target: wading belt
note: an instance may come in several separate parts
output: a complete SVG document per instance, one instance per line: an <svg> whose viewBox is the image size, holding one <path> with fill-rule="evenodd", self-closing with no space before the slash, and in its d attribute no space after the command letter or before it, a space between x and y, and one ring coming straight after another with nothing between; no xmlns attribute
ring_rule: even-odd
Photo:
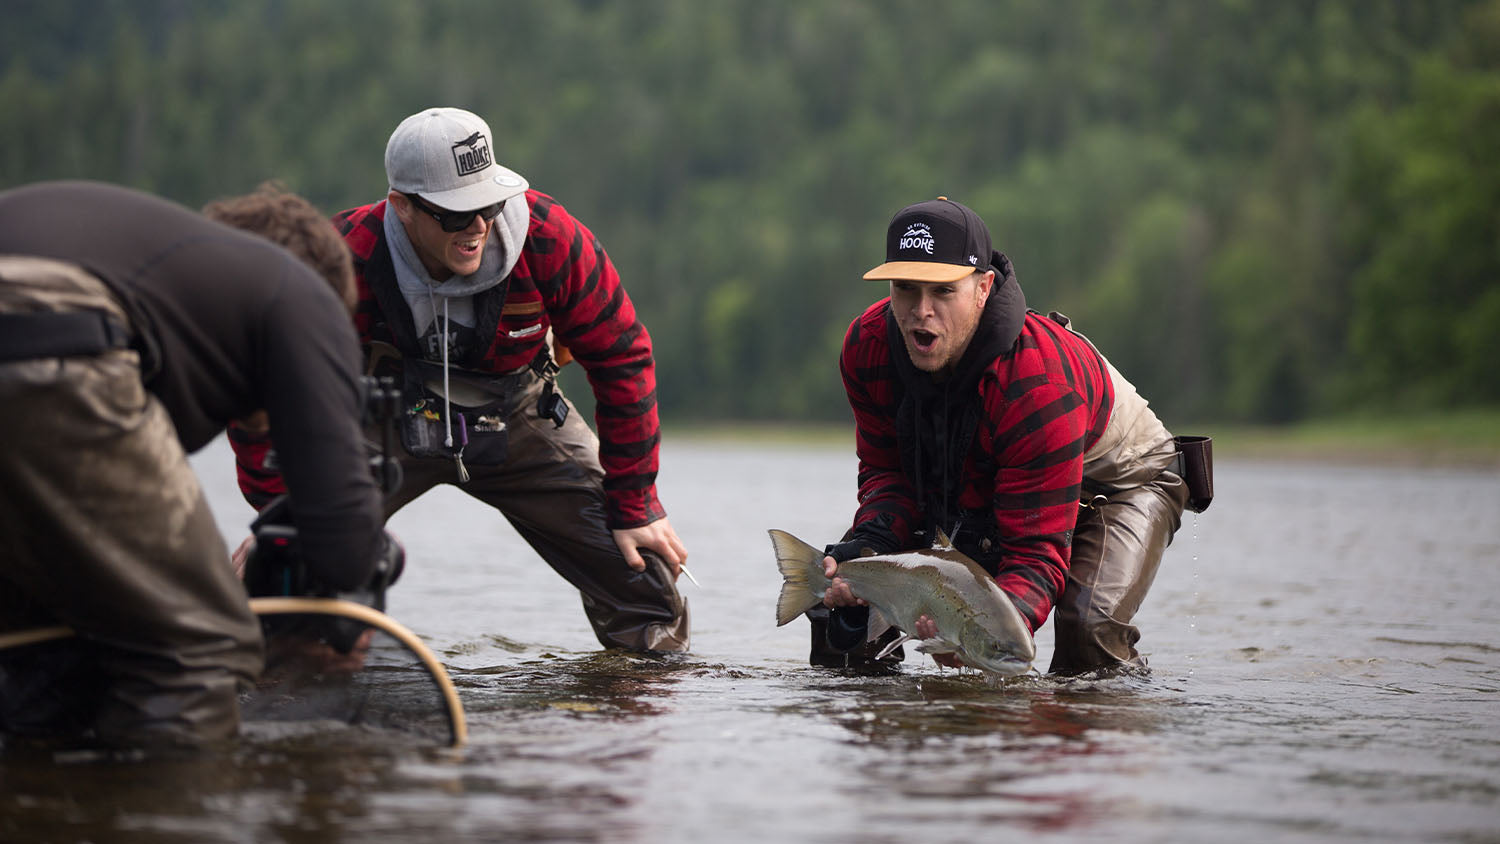
<svg viewBox="0 0 1500 844"><path fill-rule="evenodd" d="M0 362L60 357L95 355L113 349L130 348L132 334L125 325L103 311L85 311L0 314Z"/></svg>

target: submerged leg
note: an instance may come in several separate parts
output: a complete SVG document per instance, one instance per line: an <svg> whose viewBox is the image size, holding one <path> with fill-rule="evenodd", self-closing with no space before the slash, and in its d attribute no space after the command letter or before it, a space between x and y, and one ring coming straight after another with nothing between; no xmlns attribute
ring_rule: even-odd
<svg viewBox="0 0 1500 844"><path fill-rule="evenodd" d="M687 652L690 642L688 604L678 591L667 564L651 551L642 552L647 567L641 573L628 568L607 524L602 469L598 460L598 440L578 412L571 412L562 428L536 416L534 408L541 386L539 381L518 396L516 407L508 416L509 455L502 467L470 467L473 479L459 488L501 511L542 558L580 592L585 614L601 645L640 651Z"/></svg>
<svg viewBox="0 0 1500 844"><path fill-rule="evenodd" d="M1055 608L1056 647L1049 672L1059 674L1077 674L1100 669L1145 668L1146 661L1135 648L1141 632L1130 622L1150 588L1164 552L1179 525L1187 494L1186 484L1172 472L1164 472L1153 482L1111 495L1097 507L1081 510L1074 538L1066 588Z"/></svg>
<svg viewBox="0 0 1500 844"><path fill-rule="evenodd" d="M98 355L0 363L0 402L24 410L0 416L0 488L6 489L6 506L0 509L0 539L4 539L4 587L24 596L31 606L18 618L0 617L0 627L37 623L39 614L73 629L96 666L102 689L90 706L97 736L122 743L196 743L229 737L238 730L238 690L261 671L260 630L229 560L217 524L162 404L143 389L137 353L118 349ZM81 304L118 314L118 307L100 284L91 293L89 278L7 278L3 288L9 298L26 294L64 311ZM0 312L15 304L0 300Z"/></svg>
<svg viewBox="0 0 1500 844"><path fill-rule="evenodd" d="M849 668L868 672L883 673L897 670L904 659L904 649L899 639L903 634L896 627L887 629L873 641L866 641L863 624L859 625L861 633L856 640L846 640L843 633L829 634L834 628L830 621L830 609L818 605L806 613L810 623L811 643L809 663L814 666L836 668ZM835 622L840 630L848 626L844 621ZM841 615L850 610L867 608L841 608Z"/></svg>

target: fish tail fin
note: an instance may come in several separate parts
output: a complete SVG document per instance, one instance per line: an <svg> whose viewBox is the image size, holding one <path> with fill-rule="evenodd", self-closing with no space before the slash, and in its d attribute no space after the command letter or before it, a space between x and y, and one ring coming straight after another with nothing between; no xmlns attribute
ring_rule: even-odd
<svg viewBox="0 0 1500 844"><path fill-rule="evenodd" d="M830 582L823 574L823 564L824 552L783 531L773 529L769 531L775 551L779 570L784 579L777 605L777 626L782 626L819 603Z"/></svg>

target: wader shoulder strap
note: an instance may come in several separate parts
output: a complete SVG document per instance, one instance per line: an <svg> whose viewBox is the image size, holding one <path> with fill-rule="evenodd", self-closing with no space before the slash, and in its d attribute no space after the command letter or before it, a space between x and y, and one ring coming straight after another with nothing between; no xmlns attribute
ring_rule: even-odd
<svg viewBox="0 0 1500 844"><path fill-rule="evenodd" d="M131 347L131 333L125 325L102 311L85 311L0 314L0 362L45 358L94 355L110 350Z"/></svg>
<svg viewBox="0 0 1500 844"><path fill-rule="evenodd" d="M360 271L378 306L382 320L395 348L408 357L420 357L420 349L412 315L399 289L389 246L382 230L368 260L364 264Z"/></svg>
<svg viewBox="0 0 1500 844"><path fill-rule="evenodd" d="M512 276L508 275L497 285L476 295L474 300L475 318L475 328L478 340L463 364L472 367L479 367L482 361L499 343L503 332L501 325L505 301L509 294Z"/></svg>

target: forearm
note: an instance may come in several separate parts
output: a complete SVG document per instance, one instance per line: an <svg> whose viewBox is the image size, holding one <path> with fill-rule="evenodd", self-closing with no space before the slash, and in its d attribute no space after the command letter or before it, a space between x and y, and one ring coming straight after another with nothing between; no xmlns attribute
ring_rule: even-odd
<svg viewBox="0 0 1500 844"><path fill-rule="evenodd" d="M851 530L851 537L862 537L876 542L878 551L892 551L906 547L920 526L920 513L913 486L903 470L893 428L890 421L862 401L855 400L855 393L851 393L851 403L856 417L856 452L859 459L858 480L858 505Z"/></svg>
<svg viewBox="0 0 1500 844"><path fill-rule="evenodd" d="M245 429L232 422L225 433L235 456L237 482L243 497L250 506L257 510L264 508L273 498L286 492L285 484L275 464L274 453L269 437L263 433L253 433Z"/></svg>
<svg viewBox="0 0 1500 844"><path fill-rule="evenodd" d="M887 477L876 477L861 485L860 504L855 514L848 541L861 543L876 552L890 552L909 547L917 527L917 513L914 501L909 494L904 478L895 475Z"/></svg>
<svg viewBox="0 0 1500 844"><path fill-rule="evenodd" d="M613 530L642 527L663 518L667 514L658 498L655 482L659 468L660 426L655 400L654 367L648 366L630 380L634 387L622 385L612 389L595 386L596 412L600 464L605 473L606 521ZM595 383L594 374L590 373L590 383Z"/></svg>
<svg viewBox="0 0 1500 844"><path fill-rule="evenodd" d="M1007 553L1002 560L996 583L1011 599L1033 633L1044 624L1065 585L1067 562L1054 546L1044 545L1029 549L1024 553Z"/></svg>
<svg viewBox="0 0 1500 844"><path fill-rule="evenodd" d="M990 416L997 419L992 442L998 467L993 494L993 511L1001 555L996 583L1010 595L1034 632L1044 622L1065 585L1071 550L1071 537L1077 521L1088 422L1085 403L1075 391L1063 385L1049 384L1032 389L1004 405L991 406Z"/></svg>

